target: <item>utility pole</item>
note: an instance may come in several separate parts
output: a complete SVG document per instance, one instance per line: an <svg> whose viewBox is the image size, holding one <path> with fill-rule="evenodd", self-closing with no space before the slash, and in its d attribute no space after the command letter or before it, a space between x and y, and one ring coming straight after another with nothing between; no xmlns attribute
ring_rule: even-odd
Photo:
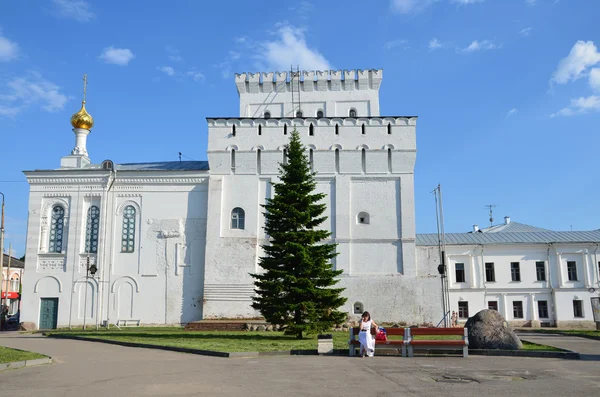
<svg viewBox="0 0 600 397"><path fill-rule="evenodd" d="M8 307L8 295L10 288L9 289L10 274L11 254L12 248L12 244L9 244L8 263L7 271L5 279L4 300L4 307Z"/></svg>
<svg viewBox="0 0 600 397"><path fill-rule="evenodd" d="M4 256L4 218L5 220L4 213L4 194L0 191L0 195L2 195L1 218L0 229L0 330L3 330L5 320L3 308L1 302L2 292L2 288L4 276L3 266Z"/></svg>

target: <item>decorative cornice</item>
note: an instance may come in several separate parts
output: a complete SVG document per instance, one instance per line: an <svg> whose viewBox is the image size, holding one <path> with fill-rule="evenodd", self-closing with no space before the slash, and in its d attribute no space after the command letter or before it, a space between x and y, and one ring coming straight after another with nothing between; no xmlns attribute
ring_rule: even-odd
<svg viewBox="0 0 600 397"><path fill-rule="evenodd" d="M119 193L118 192L117 197L121 198L126 197L130 198L135 197L142 197L142 194L140 193Z"/></svg>
<svg viewBox="0 0 600 397"><path fill-rule="evenodd" d="M134 178L121 178L117 180L119 185L123 186L125 184L195 184L207 182L208 178L198 178L166 177L159 178L155 177L145 177L141 176Z"/></svg>
<svg viewBox="0 0 600 397"><path fill-rule="evenodd" d="M53 177L47 176L45 177L29 177L28 180L30 185L39 184L58 184L65 185L69 184L80 185L85 183L90 184L106 183L108 178L91 178L87 177L83 178L73 177ZM63 189L63 186L59 187Z"/></svg>
<svg viewBox="0 0 600 397"><path fill-rule="evenodd" d="M329 117L318 118L314 117L296 118L271 118L267 119L261 118L207 118L209 127L229 127L234 125L242 127L257 127L258 125L267 126L279 126L283 127L286 123L289 126L308 126L312 123L315 127L324 126L333 126L337 124L341 126L358 126L363 125L384 127L391 123L394 126L416 126L417 117L412 116L404 117L359 117L355 118L345 117Z"/></svg>

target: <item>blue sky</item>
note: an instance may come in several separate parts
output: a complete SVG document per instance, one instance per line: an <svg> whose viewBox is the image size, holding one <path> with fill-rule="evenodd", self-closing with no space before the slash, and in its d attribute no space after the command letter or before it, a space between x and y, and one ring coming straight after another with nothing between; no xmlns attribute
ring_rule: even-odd
<svg viewBox="0 0 600 397"><path fill-rule="evenodd" d="M599 192L598 153L600 146L600 28L600 5L590 0L465 0L297 1L265 0L261 2L160 0L138 1L31 0L27 1L0 1L0 135L2 142L0 189L6 196L7 236L19 256L25 251L28 187L21 170L56 168L75 143L68 118L80 107L83 74L88 73L88 109L96 121L87 145L93 162L109 158L117 162L176 160L179 150L189 159L206 160L206 116L236 116L239 110L233 72L287 70L291 63L305 69L385 69L380 98L382 115L418 115L417 136L418 151L415 178L416 223L419 234L436 230L432 191L439 182L443 188L446 231L469 231L473 224L488 225L486 204L495 204L496 224L507 214L516 221L557 230L584 230L600 228L597 210Z"/></svg>

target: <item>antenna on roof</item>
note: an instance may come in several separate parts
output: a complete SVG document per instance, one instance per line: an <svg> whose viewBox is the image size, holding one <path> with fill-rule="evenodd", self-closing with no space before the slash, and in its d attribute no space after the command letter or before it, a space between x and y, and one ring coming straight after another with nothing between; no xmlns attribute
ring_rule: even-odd
<svg viewBox="0 0 600 397"><path fill-rule="evenodd" d="M180 152L178 152L179 158L180 163L182 160L181 161L182 155L182 153Z"/></svg>
<svg viewBox="0 0 600 397"><path fill-rule="evenodd" d="M489 205L485 205L484 208L487 208L489 211L489 215L490 227L493 226L493 220L494 222L493 215L493 208L497 207L496 206L496 205L491 204Z"/></svg>
<svg viewBox="0 0 600 397"><path fill-rule="evenodd" d="M292 117L296 117L298 113L298 112L302 112L301 108L300 91L300 76L299 65L297 65L297 71L293 71L293 67L291 64L290 69L290 82L292 98ZM296 109L294 97L294 81L297 76L298 80L298 86L297 84L298 92L298 111L296 111Z"/></svg>

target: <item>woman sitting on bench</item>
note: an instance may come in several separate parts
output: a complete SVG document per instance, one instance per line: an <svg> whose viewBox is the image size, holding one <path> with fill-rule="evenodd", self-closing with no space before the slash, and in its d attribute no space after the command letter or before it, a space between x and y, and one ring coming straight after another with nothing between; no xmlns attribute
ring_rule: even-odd
<svg viewBox="0 0 600 397"><path fill-rule="evenodd" d="M369 312L365 311L362 316L362 318L359 327L360 332L359 333L360 351L361 357L365 357L365 353L368 356L373 358L375 346L375 340L371 332L371 328L378 326L373 320L372 322Z"/></svg>

